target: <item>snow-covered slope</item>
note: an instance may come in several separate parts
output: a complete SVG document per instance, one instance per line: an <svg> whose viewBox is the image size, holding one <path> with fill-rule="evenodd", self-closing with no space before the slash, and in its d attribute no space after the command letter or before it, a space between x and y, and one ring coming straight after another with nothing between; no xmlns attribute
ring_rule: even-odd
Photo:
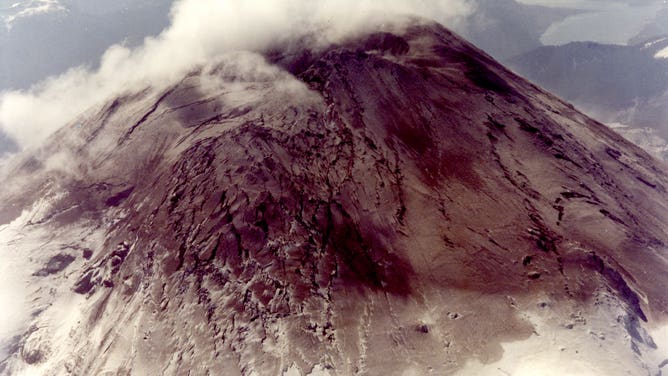
<svg viewBox="0 0 668 376"><path fill-rule="evenodd" d="M665 161L668 161L668 141L662 137L654 130L650 128L632 128L622 124L617 123L608 124L609 126L627 139L655 156Z"/></svg>

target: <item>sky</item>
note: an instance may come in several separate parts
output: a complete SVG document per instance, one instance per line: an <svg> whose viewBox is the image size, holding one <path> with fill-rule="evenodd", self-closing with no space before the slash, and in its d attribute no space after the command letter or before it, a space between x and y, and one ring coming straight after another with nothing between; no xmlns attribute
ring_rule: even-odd
<svg viewBox="0 0 668 376"><path fill-rule="evenodd" d="M108 34L109 30L81 30L80 34L98 38L95 56L101 56L93 63L84 56L66 63L55 58L49 65L56 66L60 63L59 75L10 91L0 92L0 131L16 142L22 148L35 147L55 131L86 110L128 89L169 81L192 67L227 51L243 49L258 50L275 41L276 37L287 37L314 29L317 21L329 25L329 34L323 38L335 38L337 33L343 35L366 25L370 17L381 19L396 13L417 14L452 26L464 22L476 9L476 0L318 0L176 0L166 27L160 34L160 23L154 25L155 34L147 30L135 30L137 44L123 39L108 48L114 39L98 39L102 35ZM517 0L525 4L570 7L588 11L553 24L540 39L545 44L561 44L576 40L590 40L608 43L621 43L637 33L647 19L661 7L665 7L663 0L610 1L596 0ZM31 18L43 17L45 13L79 12L118 14L120 19L124 18L123 10L159 3L169 4L173 0L0 0L0 15L9 26L4 30L6 38L11 38L21 24ZM8 53L0 48L0 72L15 76L17 72L1 72ZM66 58L72 54L68 52L72 46L66 44L49 55L59 52ZM34 62L28 58L20 58L26 67ZM30 35L31 40L40 40L41 35ZM0 137L0 147L8 143ZM155 36L141 40L146 33ZM70 34L61 39L76 38ZM78 39L69 44L81 44ZM12 8L15 3L24 4ZM40 58L37 65L45 60Z"/></svg>

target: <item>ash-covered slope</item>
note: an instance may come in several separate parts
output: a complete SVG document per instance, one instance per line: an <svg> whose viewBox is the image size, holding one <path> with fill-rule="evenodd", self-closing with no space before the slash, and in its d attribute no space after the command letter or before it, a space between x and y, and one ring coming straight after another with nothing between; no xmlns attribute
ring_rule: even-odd
<svg viewBox="0 0 668 376"><path fill-rule="evenodd" d="M414 22L411 26L369 34L327 48L309 48L304 39L262 54L233 53L163 89L149 88L114 99L57 134L46 148L15 163L0 213L4 249L30 251L30 324L9 344L9 357L0 367L5 374L143 375L412 374L523 374L642 374L656 371L667 349L649 335L665 320L667 310L668 178L665 166L603 126L508 71L475 48L440 26Z"/></svg>

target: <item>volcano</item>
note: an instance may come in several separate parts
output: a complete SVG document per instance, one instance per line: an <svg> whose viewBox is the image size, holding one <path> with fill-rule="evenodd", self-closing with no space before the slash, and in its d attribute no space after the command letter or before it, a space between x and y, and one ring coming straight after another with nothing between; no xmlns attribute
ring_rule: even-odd
<svg viewBox="0 0 668 376"><path fill-rule="evenodd" d="M469 43L438 24L414 19L402 26L388 26L324 47L305 38L285 41L263 51L230 53L162 87L147 87L115 97L57 132L40 150L22 153L8 165L0 208L2 251L23 263L16 282L27 292L22 330L6 342L0 374L85 375L502 375L656 375L668 354L664 325L668 312L668 178L665 165L573 107L509 71Z"/></svg>

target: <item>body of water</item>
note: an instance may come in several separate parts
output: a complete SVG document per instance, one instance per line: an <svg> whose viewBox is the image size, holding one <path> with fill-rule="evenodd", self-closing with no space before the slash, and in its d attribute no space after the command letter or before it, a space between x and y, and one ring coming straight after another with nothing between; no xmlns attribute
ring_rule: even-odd
<svg viewBox="0 0 668 376"><path fill-rule="evenodd" d="M550 26L541 38L541 42L546 45L560 45L575 41L591 41L609 44L625 44L640 32L646 24L654 19L659 11L668 6L663 0L647 2L641 5L635 5L619 2L599 2L585 1L580 3L574 2L573 7L584 12L567 18Z"/></svg>

